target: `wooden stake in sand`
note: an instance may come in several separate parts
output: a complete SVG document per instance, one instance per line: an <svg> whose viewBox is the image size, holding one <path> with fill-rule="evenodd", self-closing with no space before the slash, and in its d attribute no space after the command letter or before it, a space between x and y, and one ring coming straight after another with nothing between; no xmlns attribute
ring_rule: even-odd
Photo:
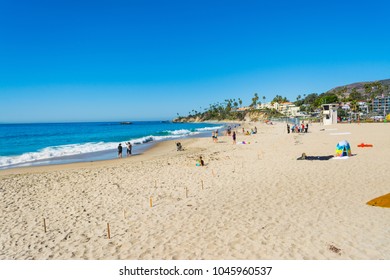
<svg viewBox="0 0 390 280"><path fill-rule="evenodd" d="M202 179L201 181L201 188L203 191L204 188L204 184Z"/></svg>
<svg viewBox="0 0 390 280"><path fill-rule="evenodd" d="M150 197L150 208L154 207L153 206L152 197Z"/></svg>
<svg viewBox="0 0 390 280"><path fill-rule="evenodd" d="M47 232L46 223L45 217L44 219L43 217L43 222L44 230L45 234Z"/></svg>
<svg viewBox="0 0 390 280"><path fill-rule="evenodd" d="M258 158L259 160L262 159L263 153L260 149L258 152Z"/></svg>
<svg viewBox="0 0 390 280"><path fill-rule="evenodd" d="M108 222L107 224L107 236L109 240L110 238L110 227Z"/></svg>
<svg viewBox="0 0 390 280"><path fill-rule="evenodd" d="M188 198L188 189L189 188L185 187L185 197Z"/></svg>

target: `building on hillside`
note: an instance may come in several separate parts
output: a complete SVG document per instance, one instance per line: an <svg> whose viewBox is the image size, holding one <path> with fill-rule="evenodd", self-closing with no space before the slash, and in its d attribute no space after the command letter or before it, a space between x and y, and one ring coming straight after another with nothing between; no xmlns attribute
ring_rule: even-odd
<svg viewBox="0 0 390 280"><path fill-rule="evenodd" d="M273 103L269 102L270 103L258 104L256 108L259 109L274 109L283 114L287 116L293 116L293 117L297 116L301 116L302 114L298 113L300 112L300 108L296 106L295 105L294 103L290 102L286 102L282 103L274 102Z"/></svg>
<svg viewBox="0 0 390 280"><path fill-rule="evenodd" d="M274 105L278 103L277 102L273 103L269 102L267 103L265 103L257 104L256 109L276 109Z"/></svg>
<svg viewBox="0 0 390 280"><path fill-rule="evenodd" d="M249 107L241 107L233 110L231 111L235 112L244 112L252 109Z"/></svg>
<svg viewBox="0 0 390 280"><path fill-rule="evenodd" d="M295 104L291 102L286 102L279 104L279 106L278 111L287 116L293 116L291 117L297 116L300 109L299 107L295 106Z"/></svg>
<svg viewBox="0 0 390 280"><path fill-rule="evenodd" d="M377 114L379 115L386 116L386 114L390 113L390 95L388 96L383 96L383 95L374 99L372 104L373 110L372 108L373 112L379 113Z"/></svg>
<svg viewBox="0 0 390 280"><path fill-rule="evenodd" d="M367 114L369 113L369 107L367 103L362 101L360 101L357 103L359 107L359 111L364 112Z"/></svg>
<svg viewBox="0 0 390 280"><path fill-rule="evenodd" d="M349 102L347 103L343 103L340 105L341 109L346 110L351 110L350 103Z"/></svg>

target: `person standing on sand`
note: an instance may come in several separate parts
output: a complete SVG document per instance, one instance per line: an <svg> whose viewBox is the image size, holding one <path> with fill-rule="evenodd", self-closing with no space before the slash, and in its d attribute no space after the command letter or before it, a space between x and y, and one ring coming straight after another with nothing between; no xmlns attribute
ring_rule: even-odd
<svg viewBox="0 0 390 280"><path fill-rule="evenodd" d="M233 140L233 144L236 144L236 133L237 132L233 131L233 135L232 136Z"/></svg>
<svg viewBox="0 0 390 280"><path fill-rule="evenodd" d="M130 142L128 142L127 145L127 156L131 156L132 152L132 146Z"/></svg>
<svg viewBox="0 0 390 280"><path fill-rule="evenodd" d="M288 123L287 125L287 129L288 135L290 132L290 127Z"/></svg>
<svg viewBox="0 0 390 280"><path fill-rule="evenodd" d="M308 123L306 123L305 132L306 134L308 131L308 125L309 127Z"/></svg>
<svg viewBox="0 0 390 280"><path fill-rule="evenodd" d="M122 158L122 147L121 143L119 143L118 148L118 158Z"/></svg>

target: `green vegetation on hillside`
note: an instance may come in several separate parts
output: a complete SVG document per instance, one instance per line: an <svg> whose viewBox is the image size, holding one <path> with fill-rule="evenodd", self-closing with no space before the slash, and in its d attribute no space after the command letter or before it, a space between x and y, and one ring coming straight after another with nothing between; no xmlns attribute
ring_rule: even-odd
<svg viewBox="0 0 390 280"><path fill-rule="evenodd" d="M218 120L230 120L241 121L245 119L246 114L251 113L262 113L270 117L276 117L281 115L278 111L271 109L256 109L257 104L262 104L258 101L259 97L257 93L255 93L253 99L252 97L252 102L247 110L239 110L242 105L242 101L239 97L236 101L236 99L227 99L221 103L220 102L212 104L202 112L194 110L190 111L187 116L181 116L177 113L178 117L174 120L177 122L197 121ZM265 98L263 95L263 101Z"/></svg>

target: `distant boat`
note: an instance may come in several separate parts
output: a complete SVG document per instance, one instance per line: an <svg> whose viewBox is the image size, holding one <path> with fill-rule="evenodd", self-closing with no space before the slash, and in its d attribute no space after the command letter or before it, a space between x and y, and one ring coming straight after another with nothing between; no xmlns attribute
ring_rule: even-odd
<svg viewBox="0 0 390 280"><path fill-rule="evenodd" d="M129 125L133 123L131 122L128 121L124 122L120 122L121 125Z"/></svg>
<svg viewBox="0 0 390 280"><path fill-rule="evenodd" d="M172 122L168 120L166 121L161 121L161 123L168 123Z"/></svg>

